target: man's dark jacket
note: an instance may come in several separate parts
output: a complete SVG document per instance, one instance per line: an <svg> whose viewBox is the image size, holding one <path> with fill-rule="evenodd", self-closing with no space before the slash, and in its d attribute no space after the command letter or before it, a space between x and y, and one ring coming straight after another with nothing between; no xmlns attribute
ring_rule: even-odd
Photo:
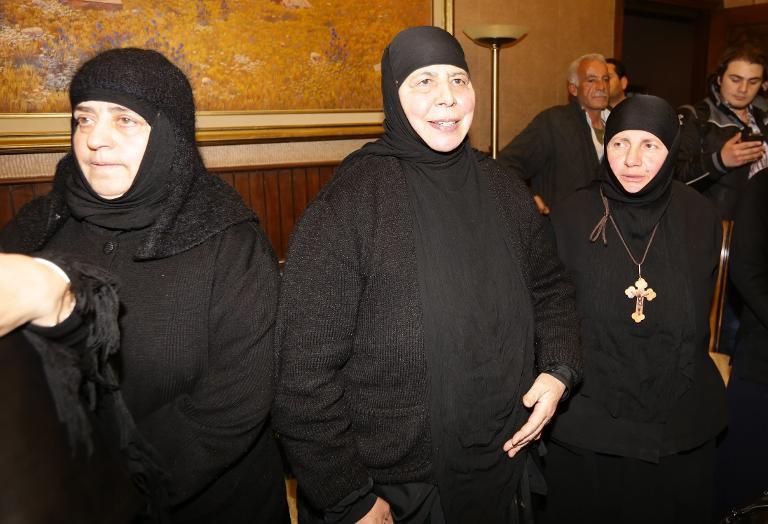
<svg viewBox="0 0 768 524"><path fill-rule="evenodd" d="M743 192L739 201L731 249L730 278L744 302L740 317L741 322L737 337L739 348L737 359L742 359L734 363L734 372L739 374L744 380L768 385L768 237L768 172L762 171L749 182L749 191Z"/></svg>
<svg viewBox="0 0 768 524"><path fill-rule="evenodd" d="M540 195L546 204L550 207L596 178L599 161L585 113L576 99L566 105L555 106L538 114L525 129L500 152L498 158L499 163L515 172L524 180L529 180L534 194Z"/></svg>
<svg viewBox="0 0 768 524"><path fill-rule="evenodd" d="M681 135L681 141L676 170L676 178L696 189L709 199L718 210L722 219L733 220L740 191L747 182L751 163L730 169L724 165L720 153L724 144L745 127L738 117L721 102L717 91L713 88L711 95L695 106L682 106L679 111L683 125ZM763 134L768 133L768 114L751 105L750 110Z"/></svg>

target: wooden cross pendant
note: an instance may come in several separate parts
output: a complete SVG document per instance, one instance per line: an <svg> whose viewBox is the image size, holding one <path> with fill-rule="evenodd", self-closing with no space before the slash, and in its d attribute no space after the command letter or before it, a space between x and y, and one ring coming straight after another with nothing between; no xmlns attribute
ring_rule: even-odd
<svg viewBox="0 0 768 524"><path fill-rule="evenodd" d="M628 298L636 298L636 307L634 312L631 316L634 321L638 323L645 319L645 315L643 313L643 308L644 300L652 301L657 296L656 293L652 288L648 288L647 282L641 277L639 277L633 286L630 286L624 291Z"/></svg>

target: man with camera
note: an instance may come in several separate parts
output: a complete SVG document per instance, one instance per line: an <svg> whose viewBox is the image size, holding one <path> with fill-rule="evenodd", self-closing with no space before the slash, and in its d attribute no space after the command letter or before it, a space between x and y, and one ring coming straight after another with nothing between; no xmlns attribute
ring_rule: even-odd
<svg viewBox="0 0 768 524"><path fill-rule="evenodd" d="M768 115L752 104L766 78L766 55L760 48L750 43L746 42L727 49L716 73L711 80L709 96L695 106L684 106L680 108L680 117L683 125L677 169L677 177L709 198L718 209L723 219L732 219L740 191L752 176L768 166L768 148L764 139L768 133Z"/></svg>

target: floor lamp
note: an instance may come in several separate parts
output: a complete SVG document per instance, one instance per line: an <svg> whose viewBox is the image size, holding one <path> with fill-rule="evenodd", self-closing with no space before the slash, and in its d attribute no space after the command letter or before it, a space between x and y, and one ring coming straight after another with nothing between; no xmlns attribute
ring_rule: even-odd
<svg viewBox="0 0 768 524"><path fill-rule="evenodd" d="M491 150L492 158L496 160L498 149L498 102L499 80L499 51L501 47L510 46L517 42L527 35L527 27L511 25L479 25L465 28L464 33L476 43L483 46L492 48L492 103L491 126Z"/></svg>

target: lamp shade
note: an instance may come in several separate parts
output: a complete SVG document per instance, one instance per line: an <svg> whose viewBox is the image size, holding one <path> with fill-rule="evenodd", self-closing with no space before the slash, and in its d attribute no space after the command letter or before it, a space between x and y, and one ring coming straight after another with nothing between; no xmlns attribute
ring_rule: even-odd
<svg viewBox="0 0 768 524"><path fill-rule="evenodd" d="M464 33L475 42L482 45L491 46L493 45L502 46L510 44L526 36L528 28L523 26L499 24L487 24L483 25L469 26L464 29Z"/></svg>

